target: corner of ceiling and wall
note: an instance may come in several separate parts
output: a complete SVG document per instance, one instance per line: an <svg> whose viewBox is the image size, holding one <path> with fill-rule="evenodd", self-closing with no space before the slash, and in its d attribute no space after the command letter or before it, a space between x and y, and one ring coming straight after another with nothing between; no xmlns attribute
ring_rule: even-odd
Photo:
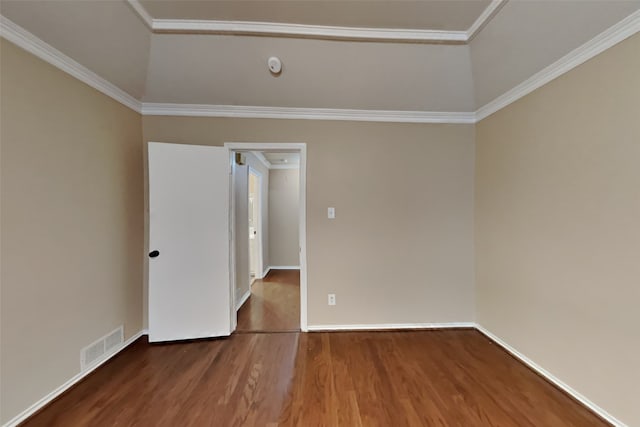
<svg viewBox="0 0 640 427"><path fill-rule="evenodd" d="M598 2L586 2L580 6L534 2L486 1L486 7L466 30L453 31L282 24L255 22L153 18L138 0L100 5L124 27L117 34L93 18L87 5L5 1L2 7L2 36L144 115L335 120L411 123L475 123L559 76L638 31L640 27L640 13L635 2ZM267 52L276 53L284 59L284 75L276 80L269 76L261 59ZM46 23L49 17L60 20L62 14L71 15L70 6L77 16L68 35L53 33ZM83 33L100 40L113 39L112 43L102 42L88 49L72 32ZM211 75L227 83L221 86L208 84ZM46 9L46 13L34 14L30 3ZM526 51L528 55L503 55L513 50ZM572 14L572 7L585 8L582 14ZM116 58L134 66L121 67ZM95 49L111 53L97 56ZM115 48L123 58L112 57ZM54 47L44 40L55 39ZM358 50L354 63L353 51Z"/></svg>

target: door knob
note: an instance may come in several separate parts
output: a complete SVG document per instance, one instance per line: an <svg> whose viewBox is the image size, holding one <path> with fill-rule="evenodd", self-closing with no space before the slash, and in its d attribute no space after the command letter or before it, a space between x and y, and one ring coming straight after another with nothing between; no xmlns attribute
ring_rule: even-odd
<svg viewBox="0 0 640 427"><path fill-rule="evenodd" d="M154 258L159 256L160 252L157 250L155 250L151 252L150 251L149 256L150 258Z"/></svg>

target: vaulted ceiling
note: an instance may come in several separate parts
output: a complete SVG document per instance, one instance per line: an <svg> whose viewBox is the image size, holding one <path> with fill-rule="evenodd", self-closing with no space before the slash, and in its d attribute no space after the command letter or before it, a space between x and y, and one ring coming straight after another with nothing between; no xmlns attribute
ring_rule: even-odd
<svg viewBox="0 0 640 427"><path fill-rule="evenodd" d="M575 1L468 0L418 1L391 0L355 1L346 0L246 1L131 0L101 1L26 1L4 0L0 4L1 14L136 98L145 102L164 103L447 112L475 111L639 9L640 1L607 0ZM278 56L283 62L283 73L273 77L265 63L270 56Z"/></svg>
<svg viewBox="0 0 640 427"><path fill-rule="evenodd" d="M272 22L314 25L374 28L393 28L439 30L467 30L489 4L489 0L426 1L422 0L359 1L311 0L229 0L207 1L177 0L170 1L140 0L141 4L154 19L222 20L260 22Z"/></svg>

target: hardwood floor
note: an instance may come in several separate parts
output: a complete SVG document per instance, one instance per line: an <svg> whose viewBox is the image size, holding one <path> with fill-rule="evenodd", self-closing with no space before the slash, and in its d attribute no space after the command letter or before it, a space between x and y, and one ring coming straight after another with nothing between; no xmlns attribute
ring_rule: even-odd
<svg viewBox="0 0 640 427"><path fill-rule="evenodd" d="M306 426L582 426L602 426L607 424L523 365L475 330L442 330L432 331L234 334L231 338L175 344L150 345L142 338L28 421L23 426Z"/></svg>
<svg viewBox="0 0 640 427"><path fill-rule="evenodd" d="M300 270L271 270L264 279L257 279L252 286L252 294L248 301L242 306L238 313L237 331L268 331L272 332L281 331L300 331Z"/></svg>

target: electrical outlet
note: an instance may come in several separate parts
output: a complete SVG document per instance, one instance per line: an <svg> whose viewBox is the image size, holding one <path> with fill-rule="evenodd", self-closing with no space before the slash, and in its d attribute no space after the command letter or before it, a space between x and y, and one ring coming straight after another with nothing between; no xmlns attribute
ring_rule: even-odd
<svg viewBox="0 0 640 427"><path fill-rule="evenodd" d="M334 294L328 294L328 305L333 306L337 305L336 304L336 295Z"/></svg>

